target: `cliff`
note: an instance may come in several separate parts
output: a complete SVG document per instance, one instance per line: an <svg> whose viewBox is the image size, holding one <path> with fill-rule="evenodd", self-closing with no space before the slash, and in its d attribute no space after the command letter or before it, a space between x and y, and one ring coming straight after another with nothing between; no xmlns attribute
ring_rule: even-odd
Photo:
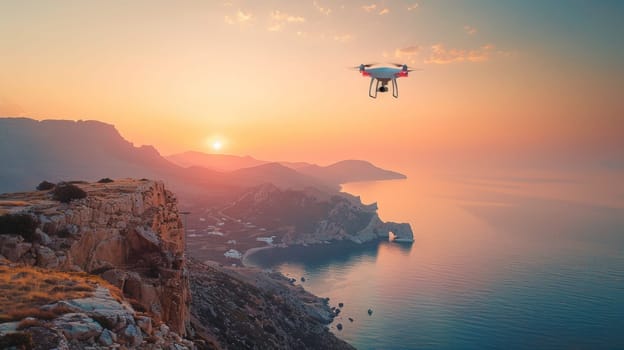
<svg viewBox="0 0 624 350"><path fill-rule="evenodd" d="M48 312L46 324L35 327L39 332L54 334L59 344L73 344L79 347L94 341L104 346L116 343L128 346L161 346L168 341L172 344L177 341L181 347L193 345L188 341L185 346L179 335L184 335L189 325L190 292L188 274L185 267L183 226L178 213L176 199L161 182L128 180L120 180L109 183L81 183L75 184L87 193L87 197L64 203L52 200L50 191L41 191L0 195L0 214L4 214L0 232L0 260L5 267L3 272L9 280L15 277L15 269L31 267L30 274L47 274L81 272L84 280L91 281L91 292L76 298L70 297L41 305L34 304L33 316ZM16 328L15 322L24 322L22 316L5 304L0 313L0 322L9 320L14 322L0 324L0 334ZM41 284L35 280L29 290L41 294ZM50 310L66 310L51 317ZM115 289L119 291L120 299L114 299ZM76 335L75 329L89 330ZM94 283L89 276L100 276ZM16 222L11 223L11 218L22 218Z"/></svg>
<svg viewBox="0 0 624 350"><path fill-rule="evenodd" d="M328 300L317 297L307 292L299 285L295 285L287 278L279 273L262 271L251 268L226 268L215 263L203 264L191 260L190 267L192 299L193 325L198 335L215 348L238 349L354 349L351 345L341 340L329 331L326 325L332 321L336 314L328 305Z"/></svg>
<svg viewBox="0 0 624 350"><path fill-rule="evenodd" d="M310 188L303 190L283 190L271 184L266 184L254 188L248 191L222 211L232 217L244 219L274 232L284 232L276 240L286 244L307 244L334 241L348 240L358 243L362 243L380 239L387 239L392 232L398 241L409 242L413 241L413 233L410 225L406 223L383 222L378 216L376 204L366 205L361 202L359 198L345 193L329 193Z"/></svg>
<svg viewBox="0 0 624 350"><path fill-rule="evenodd" d="M38 191L0 195L0 348L59 349L110 348L155 349L219 349L242 348L353 349L350 345L334 336L325 326L335 317L326 300L310 294L280 274L245 268L228 268L215 264L188 263L184 256L185 240L175 197L160 182L128 179L102 183L78 182L74 184L86 192L86 197L63 203L53 199L54 190Z"/></svg>

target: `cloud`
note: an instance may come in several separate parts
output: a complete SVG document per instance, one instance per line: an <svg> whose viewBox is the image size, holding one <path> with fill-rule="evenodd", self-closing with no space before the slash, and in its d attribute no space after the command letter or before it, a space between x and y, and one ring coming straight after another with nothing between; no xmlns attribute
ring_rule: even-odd
<svg viewBox="0 0 624 350"><path fill-rule="evenodd" d="M278 23L274 23L276 24L273 24L268 27L267 28L268 31L277 32L275 31L280 31L282 28L282 24Z"/></svg>
<svg viewBox="0 0 624 350"><path fill-rule="evenodd" d="M335 35L333 38L334 40L339 42L344 43L351 41L353 38L354 37L350 34L344 34L340 35Z"/></svg>
<svg viewBox="0 0 624 350"><path fill-rule="evenodd" d="M394 57L405 60L409 61L414 64L414 57L418 55L420 51L420 47L418 46L410 46L408 47L395 49L394 56Z"/></svg>
<svg viewBox="0 0 624 350"><path fill-rule="evenodd" d="M251 12L247 12L247 13L240 10L238 10L235 16L231 17L226 15L225 18L225 22L229 24L233 24L240 23L240 24L248 22L253 18L253 16Z"/></svg>
<svg viewBox="0 0 624 350"><path fill-rule="evenodd" d="M389 13L391 11L387 8L382 9L379 13L379 15L384 15Z"/></svg>
<svg viewBox="0 0 624 350"><path fill-rule="evenodd" d="M295 16L284 13L278 10L271 12L271 18L276 21L283 22L296 23L300 23L305 22L305 18L300 16Z"/></svg>
<svg viewBox="0 0 624 350"><path fill-rule="evenodd" d="M465 25L464 28L465 32L469 35L473 35L477 33L477 29L469 25Z"/></svg>
<svg viewBox="0 0 624 350"><path fill-rule="evenodd" d="M475 49L454 49L456 48L447 49L442 43L431 46L431 52L429 57L424 63L442 64L446 64L460 62L483 62L487 61L495 54L505 54L501 51L495 51L495 47L491 44L487 44Z"/></svg>
<svg viewBox="0 0 624 350"><path fill-rule="evenodd" d="M373 3L374 4L366 5L362 6L362 9L367 12L371 12L377 8L377 5Z"/></svg>
<svg viewBox="0 0 624 350"><path fill-rule="evenodd" d="M287 13L282 12L277 9L270 14L271 22L267 30L272 31L280 31L286 23L302 23L306 21L304 17L298 16L294 16Z"/></svg>
<svg viewBox="0 0 624 350"><path fill-rule="evenodd" d="M329 8L324 7L321 5L316 1L314 1L313 4L316 9L323 14L327 16L328 15L333 11Z"/></svg>
<svg viewBox="0 0 624 350"><path fill-rule="evenodd" d="M408 12L409 11L413 11L416 10L419 6L418 2L413 4L407 7Z"/></svg>

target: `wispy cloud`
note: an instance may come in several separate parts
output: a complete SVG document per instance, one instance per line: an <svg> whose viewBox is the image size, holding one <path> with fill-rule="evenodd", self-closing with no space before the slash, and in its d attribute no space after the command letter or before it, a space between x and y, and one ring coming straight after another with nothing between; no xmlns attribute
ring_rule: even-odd
<svg viewBox="0 0 624 350"><path fill-rule="evenodd" d="M325 7L320 4L316 1L314 1L313 4L316 9L324 15L329 15L332 11L332 9L331 8Z"/></svg>
<svg viewBox="0 0 624 350"><path fill-rule="evenodd" d="M384 15L389 13L391 11L387 8L382 9L379 13L379 15Z"/></svg>
<svg viewBox="0 0 624 350"><path fill-rule="evenodd" d="M407 10L410 11L415 11L419 6L418 2L413 4L407 7Z"/></svg>
<svg viewBox="0 0 624 350"><path fill-rule="evenodd" d="M281 31L282 27L283 27L281 23L273 23L275 24L270 24L267 28L268 31L277 32L277 31Z"/></svg>
<svg viewBox="0 0 624 350"><path fill-rule="evenodd" d="M477 29L469 25L465 25L464 28L465 32L469 35L473 35L477 33Z"/></svg>
<svg viewBox="0 0 624 350"><path fill-rule="evenodd" d="M340 35L335 35L333 38L334 40L339 42L344 43L351 41L353 38L354 37L350 34L344 34Z"/></svg>
<svg viewBox="0 0 624 350"><path fill-rule="evenodd" d="M410 47L399 48L395 49L394 53L394 57L410 63L415 63L414 58L418 55L420 51L420 47L418 46L408 46Z"/></svg>
<svg viewBox="0 0 624 350"><path fill-rule="evenodd" d="M276 10L271 13L271 18L276 21L294 23L298 23L305 22L305 18L301 16L295 16Z"/></svg>
<svg viewBox="0 0 624 350"><path fill-rule="evenodd" d="M226 15L224 19L226 23L230 24L243 23L249 22L253 17L252 13L250 12L244 12L240 10L238 10L236 14L234 16L230 16Z"/></svg>
<svg viewBox="0 0 624 350"><path fill-rule="evenodd" d="M424 63L442 64L446 64L462 62L483 62L487 61L495 54L503 52L495 50L495 46L491 44L487 44L475 49L458 49L452 48L448 49L442 44L436 44L431 46L431 50L429 58Z"/></svg>
<svg viewBox="0 0 624 350"><path fill-rule="evenodd" d="M373 3L373 4L368 5L364 5L363 4L362 9L367 12L371 12L377 8L377 5Z"/></svg>
<svg viewBox="0 0 624 350"><path fill-rule="evenodd" d="M277 9L270 14L271 22L267 29L270 31L280 31L286 23L302 23L306 21L304 17L300 16L291 15L287 13L282 12Z"/></svg>

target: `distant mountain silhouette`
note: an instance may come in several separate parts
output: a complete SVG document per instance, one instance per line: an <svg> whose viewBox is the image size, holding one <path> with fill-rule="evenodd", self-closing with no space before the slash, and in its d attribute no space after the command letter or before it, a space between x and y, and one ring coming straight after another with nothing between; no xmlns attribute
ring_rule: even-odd
<svg viewBox="0 0 624 350"><path fill-rule="evenodd" d="M166 158L182 167L198 166L221 171L232 171L272 163L281 165L296 171L310 178L316 178L316 181L321 181L332 184L338 184L357 181L367 181L397 179L403 179L407 177L402 174L377 167L369 162L361 160L346 160L338 162L328 166L321 166L305 162L272 162L261 160L248 156L241 157L232 155L210 154L192 151L171 155ZM270 167L258 169L270 169ZM285 175L283 172L279 175ZM284 172L284 168L280 171Z"/></svg>
<svg viewBox="0 0 624 350"><path fill-rule="evenodd" d="M301 173L285 166L279 163L268 163L254 167L240 169L229 173L230 179L234 180L238 183L249 185L254 185L260 183L272 183L278 187L287 188L300 188L313 187L321 189L335 191L339 189L336 184L330 181L324 181Z"/></svg>
<svg viewBox="0 0 624 350"><path fill-rule="evenodd" d="M256 159L249 156L241 156L218 154L211 154L193 151L188 151L182 153L174 154L166 157L166 159L180 166L185 167L198 166L219 171L226 172L244 168L252 167L268 163L268 162Z"/></svg>
<svg viewBox="0 0 624 350"><path fill-rule="evenodd" d="M270 183L283 188L300 188L315 187L324 191L335 191L340 183L349 181L376 180L402 177L402 175L381 169L363 161L344 161L325 167L304 163L272 163L248 157L210 155L197 152L189 152L172 156L177 160L176 164L162 157L153 146L137 147L123 138L113 125L95 121L48 120L41 121L25 118L0 118L0 193L31 190L43 180L54 182L72 180L95 181L105 177L116 178L134 177L164 180L167 185L184 196L222 195L265 183Z"/></svg>
<svg viewBox="0 0 624 350"><path fill-rule="evenodd" d="M395 172L379 168L369 162L360 160L344 160L328 166L322 167L317 165L313 165L298 167L297 171L303 174L325 181L335 183L342 183L360 181L389 180L390 179L406 179L405 175Z"/></svg>

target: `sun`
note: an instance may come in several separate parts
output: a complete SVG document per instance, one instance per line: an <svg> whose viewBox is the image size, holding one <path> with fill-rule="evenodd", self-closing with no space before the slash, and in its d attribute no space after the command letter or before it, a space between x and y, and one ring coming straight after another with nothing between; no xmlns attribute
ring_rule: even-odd
<svg viewBox="0 0 624 350"><path fill-rule="evenodd" d="M222 142L217 140L212 143L212 149L216 151L217 151L221 150L222 146Z"/></svg>

